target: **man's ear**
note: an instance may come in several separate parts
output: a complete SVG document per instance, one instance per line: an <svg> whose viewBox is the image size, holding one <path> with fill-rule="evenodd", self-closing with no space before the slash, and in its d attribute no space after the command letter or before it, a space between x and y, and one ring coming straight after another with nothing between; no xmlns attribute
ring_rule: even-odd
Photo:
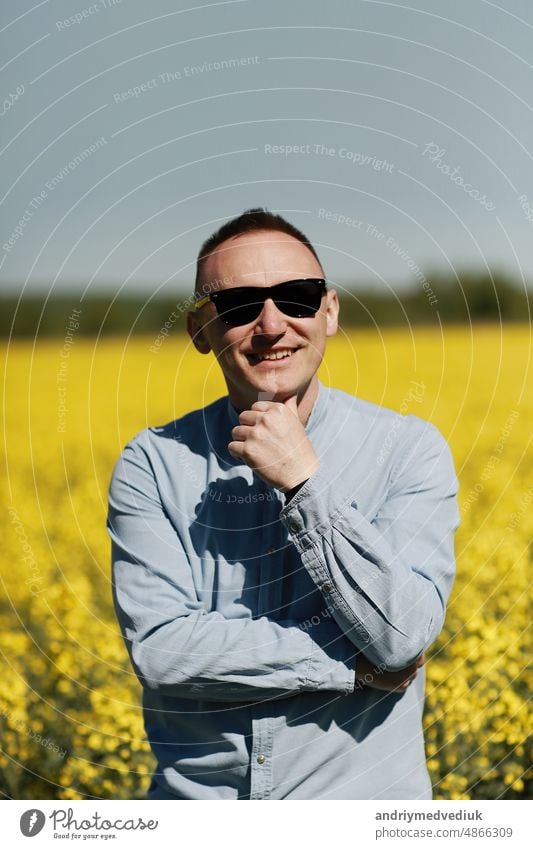
<svg viewBox="0 0 533 849"><path fill-rule="evenodd" d="M195 313L191 312L187 312L187 330L196 349L203 354L207 354L211 351L211 347L207 339L202 325L199 321Z"/></svg>
<svg viewBox="0 0 533 849"><path fill-rule="evenodd" d="M338 327L338 318L340 306L336 291L332 289L328 289L326 293L327 300L326 307L326 336L330 337L336 334Z"/></svg>

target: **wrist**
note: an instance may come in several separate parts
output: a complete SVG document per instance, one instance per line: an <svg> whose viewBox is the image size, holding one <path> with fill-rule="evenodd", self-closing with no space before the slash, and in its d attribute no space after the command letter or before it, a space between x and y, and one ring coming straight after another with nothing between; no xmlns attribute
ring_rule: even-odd
<svg viewBox="0 0 533 849"><path fill-rule="evenodd" d="M290 482L289 484L279 487L282 492L287 496L289 492L293 492L293 494L310 479L311 476L317 471L320 466L320 462L318 458L316 458L315 462L307 466L307 469L301 473L301 479L293 478L293 481L296 480L297 482Z"/></svg>
<svg viewBox="0 0 533 849"><path fill-rule="evenodd" d="M309 479L317 471L320 466L320 461L317 456L313 462L309 463L302 470L301 468L300 477L294 476L290 482L278 488L285 494L285 495L298 487L303 486Z"/></svg>

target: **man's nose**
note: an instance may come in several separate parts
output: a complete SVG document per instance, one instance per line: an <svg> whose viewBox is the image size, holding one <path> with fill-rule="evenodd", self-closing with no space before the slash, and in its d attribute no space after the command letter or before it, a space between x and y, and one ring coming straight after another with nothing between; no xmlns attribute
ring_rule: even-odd
<svg viewBox="0 0 533 849"><path fill-rule="evenodd" d="M254 335L278 335L284 333L287 325L286 316L280 311L271 298L267 298L264 303L263 308L255 323L254 330Z"/></svg>

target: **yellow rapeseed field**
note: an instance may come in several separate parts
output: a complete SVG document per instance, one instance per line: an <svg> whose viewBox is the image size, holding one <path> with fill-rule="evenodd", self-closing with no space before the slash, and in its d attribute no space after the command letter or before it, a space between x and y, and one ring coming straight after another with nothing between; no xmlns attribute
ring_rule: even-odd
<svg viewBox="0 0 533 849"><path fill-rule="evenodd" d="M154 348L154 337L88 339L74 333L65 339L18 341L5 346L2 543L2 600L0 606L0 721L1 725L0 788L5 796L18 799L144 798L153 761L144 736L138 683L132 672L113 612L110 582L110 545L105 528L107 489L112 468L125 443L144 426L161 424L226 393L215 359L197 354L185 336L175 334ZM528 732L526 662L530 653L527 591L533 534L533 492L531 338L528 326L464 326L440 330L419 328L340 332L330 343L320 374L322 381L377 403L433 421L451 444L459 477L462 521L456 544L458 571L444 630L429 653L425 729L428 761L436 799L524 798L527 794Z"/></svg>

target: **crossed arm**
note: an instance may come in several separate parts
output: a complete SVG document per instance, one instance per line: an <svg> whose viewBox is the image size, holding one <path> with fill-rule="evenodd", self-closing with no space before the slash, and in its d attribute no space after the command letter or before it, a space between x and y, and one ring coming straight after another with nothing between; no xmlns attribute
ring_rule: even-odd
<svg viewBox="0 0 533 849"><path fill-rule="evenodd" d="M132 664L143 686L168 695L236 702L282 698L301 692L332 690L349 694L359 679L385 690L403 688L424 659L423 653L439 632L454 571L453 540L456 518L453 468L442 438L434 428L424 442L423 479L414 480L408 464L396 481L391 496L372 523L364 519L348 496L337 490L334 503L324 498L325 469L317 469L281 513L282 521L299 530L290 533L306 568L326 597L334 618L306 631L295 621L276 622L267 618L227 619L217 612L207 612L196 595L185 550L163 506L142 434L127 445L114 470L109 491L108 531L112 542L113 593L116 611Z"/></svg>
<svg viewBox="0 0 533 849"><path fill-rule="evenodd" d="M246 462L267 482L285 492L299 488L280 514L309 574L324 595L331 613L343 632L379 670L398 671L416 665L442 628L446 604L455 576L454 534L460 522L457 501L458 482L449 446L437 427L414 416L403 418L402 438L397 450L386 499L370 522L361 511L354 494L354 480L346 473L332 481L330 468L321 464L301 421L295 395L280 402L258 401L240 415L228 447L233 456Z"/></svg>

